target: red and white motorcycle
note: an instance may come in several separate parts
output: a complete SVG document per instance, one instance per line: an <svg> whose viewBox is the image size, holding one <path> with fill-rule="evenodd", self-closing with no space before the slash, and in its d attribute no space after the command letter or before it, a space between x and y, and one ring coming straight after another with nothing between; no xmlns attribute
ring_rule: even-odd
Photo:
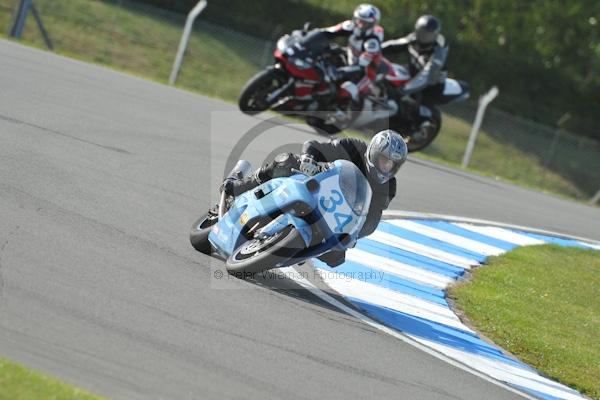
<svg viewBox="0 0 600 400"><path fill-rule="evenodd" d="M339 97L339 84L353 77L339 73L347 66L345 49L328 41L326 36L318 30L306 30L295 31L280 38L274 53L275 62L249 80L242 90L239 100L239 107L242 112L252 115L269 110L302 116L307 123L318 131L333 134L347 128L373 132L386 128L391 128L403 134L407 140L409 151L418 151L430 144L438 134L441 126L441 113L436 107L430 108L419 105L418 99L412 96L397 96L410 77L406 68L382 59L388 73L379 74L368 92L361 96L358 102ZM468 98L467 84L447 78L443 96L449 101Z"/></svg>

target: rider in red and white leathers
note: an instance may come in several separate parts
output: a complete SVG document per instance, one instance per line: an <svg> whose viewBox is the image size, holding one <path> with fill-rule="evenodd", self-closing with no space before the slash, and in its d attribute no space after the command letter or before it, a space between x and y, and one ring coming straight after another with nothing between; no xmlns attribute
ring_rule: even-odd
<svg viewBox="0 0 600 400"><path fill-rule="evenodd" d="M378 24L382 16L378 8L369 4L361 4L354 11L352 20L346 20L334 26L321 29L330 39L341 37L348 38L347 57L349 66L340 68L340 73L347 75L362 73L361 79L356 82L349 80L342 84L339 93L341 97L350 97L356 101L363 95L369 91L371 85L375 80L382 66L381 44L384 37L384 29Z"/></svg>

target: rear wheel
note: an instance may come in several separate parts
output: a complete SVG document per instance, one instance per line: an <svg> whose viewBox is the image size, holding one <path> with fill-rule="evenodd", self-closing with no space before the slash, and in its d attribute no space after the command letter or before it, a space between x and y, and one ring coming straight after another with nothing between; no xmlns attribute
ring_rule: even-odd
<svg viewBox="0 0 600 400"><path fill-rule="evenodd" d="M408 151L411 152L420 151L429 145L437 136L441 127L441 115L440 110L434 107L432 110L432 116L426 120L421 120L408 129L408 134L404 137L408 139L407 144ZM402 133L406 132L407 128L403 125L400 127L389 126L393 129ZM390 125L392 125L392 120L390 120Z"/></svg>
<svg viewBox="0 0 600 400"><path fill-rule="evenodd" d="M212 251L212 246L209 241L208 238L212 226L218 222L218 216L207 213L197 220L194 224L191 229L190 236L190 242L193 247L198 251L207 255L211 255Z"/></svg>
<svg viewBox="0 0 600 400"><path fill-rule="evenodd" d="M241 111L249 115L253 115L267 110L277 99L273 99L270 103L267 98L271 93L285 84L284 78L281 73L271 67L258 73L248 81L242 90L238 104Z"/></svg>
<svg viewBox="0 0 600 400"><path fill-rule="evenodd" d="M253 239L244 243L233 252L226 262L228 271L235 273L255 273L274 268L285 264L290 259L300 251L305 248L305 243L298 231L293 226L289 226L273 235L263 239Z"/></svg>

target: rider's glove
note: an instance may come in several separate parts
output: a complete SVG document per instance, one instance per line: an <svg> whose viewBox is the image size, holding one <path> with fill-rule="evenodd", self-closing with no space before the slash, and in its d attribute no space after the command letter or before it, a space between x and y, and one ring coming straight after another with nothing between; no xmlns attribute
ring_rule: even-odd
<svg viewBox="0 0 600 400"><path fill-rule="evenodd" d="M301 172L307 175L312 176L319 172L319 168L318 164L314 159L313 157L307 154L303 154L300 158L300 164L299 168Z"/></svg>
<svg viewBox="0 0 600 400"><path fill-rule="evenodd" d="M224 192L225 194L229 196L233 196L234 194L234 185L235 179L228 178L227 180L226 178L220 188L220 192Z"/></svg>

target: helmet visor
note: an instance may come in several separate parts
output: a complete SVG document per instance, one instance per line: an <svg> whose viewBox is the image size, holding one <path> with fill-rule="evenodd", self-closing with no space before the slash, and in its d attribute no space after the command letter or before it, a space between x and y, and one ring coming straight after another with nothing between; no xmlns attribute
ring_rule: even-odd
<svg viewBox="0 0 600 400"><path fill-rule="evenodd" d="M355 24L358 29L362 32L366 32L371 29L375 26L375 22L374 21L370 21L363 19L359 18L355 18Z"/></svg>
<svg viewBox="0 0 600 400"><path fill-rule="evenodd" d="M418 42L423 45L430 45L434 43L437 39L438 33L435 31L430 31L426 29L418 29L416 32L416 37Z"/></svg>
<svg viewBox="0 0 600 400"><path fill-rule="evenodd" d="M380 153L378 154L373 154L373 153L369 155L369 161L374 167L376 171L377 178L380 183L384 183L386 182L396 175L402 164L402 161L395 161L391 159Z"/></svg>

